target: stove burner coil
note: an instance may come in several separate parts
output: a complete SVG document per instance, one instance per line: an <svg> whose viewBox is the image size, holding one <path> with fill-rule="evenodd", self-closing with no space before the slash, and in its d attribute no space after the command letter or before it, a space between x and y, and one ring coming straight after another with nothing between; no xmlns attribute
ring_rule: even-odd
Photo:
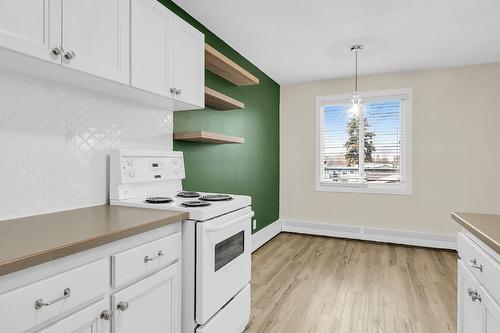
<svg viewBox="0 0 500 333"><path fill-rule="evenodd" d="M195 198L200 196L200 194L196 192L190 191L182 191L184 192L180 192L176 195L179 197L188 198Z"/></svg>
<svg viewBox="0 0 500 333"><path fill-rule="evenodd" d="M217 194L215 195L205 195L200 198L201 200L208 201L226 201L234 199L230 196L225 194Z"/></svg>
<svg viewBox="0 0 500 333"><path fill-rule="evenodd" d="M187 207L202 207L209 206L212 204L208 202L195 200L196 201L187 201L182 203L182 206Z"/></svg>
<svg viewBox="0 0 500 333"><path fill-rule="evenodd" d="M147 197L145 201L146 203L155 204L161 204L173 202L173 199L169 197Z"/></svg>

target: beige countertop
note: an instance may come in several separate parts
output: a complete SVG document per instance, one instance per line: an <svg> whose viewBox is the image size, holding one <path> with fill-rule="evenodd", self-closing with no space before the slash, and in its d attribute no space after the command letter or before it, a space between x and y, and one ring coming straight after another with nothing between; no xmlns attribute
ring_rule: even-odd
<svg viewBox="0 0 500 333"><path fill-rule="evenodd" d="M479 214L473 213L458 213L452 213L452 218L495 251L500 254L500 215Z"/></svg>
<svg viewBox="0 0 500 333"><path fill-rule="evenodd" d="M188 219L188 213L151 209L122 207L105 205L98 206L15 219L0 221L0 275L4 275L59 258L157 228Z"/></svg>

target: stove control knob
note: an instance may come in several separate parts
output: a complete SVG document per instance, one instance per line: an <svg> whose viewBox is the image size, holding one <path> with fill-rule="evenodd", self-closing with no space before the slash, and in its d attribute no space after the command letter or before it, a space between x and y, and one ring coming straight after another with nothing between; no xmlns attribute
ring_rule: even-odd
<svg viewBox="0 0 500 333"><path fill-rule="evenodd" d="M180 161L177 159L173 159L173 164L176 166L180 164Z"/></svg>
<svg viewBox="0 0 500 333"><path fill-rule="evenodd" d="M128 170L128 175L130 178L134 178L135 176L135 170L131 169Z"/></svg>
<svg viewBox="0 0 500 333"><path fill-rule="evenodd" d="M132 159L128 159L126 160L128 165L129 166L133 166L134 164L134 160Z"/></svg>

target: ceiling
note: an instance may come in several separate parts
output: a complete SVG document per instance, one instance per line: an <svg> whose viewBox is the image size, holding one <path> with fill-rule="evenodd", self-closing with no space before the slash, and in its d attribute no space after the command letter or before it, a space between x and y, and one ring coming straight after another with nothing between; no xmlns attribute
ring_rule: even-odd
<svg viewBox="0 0 500 333"><path fill-rule="evenodd" d="M500 61L500 0L279 0L173 0L180 6L277 82L283 84L351 76L353 72L353 54L347 49L351 44L360 43L367 47L360 55L360 75L496 62Z"/></svg>

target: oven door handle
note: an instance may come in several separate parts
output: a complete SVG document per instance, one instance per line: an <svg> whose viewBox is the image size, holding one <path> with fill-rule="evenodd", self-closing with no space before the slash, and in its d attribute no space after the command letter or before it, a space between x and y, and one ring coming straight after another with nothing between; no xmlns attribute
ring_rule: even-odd
<svg viewBox="0 0 500 333"><path fill-rule="evenodd" d="M241 220L253 217L254 216L254 212L252 212L248 214L231 221L228 222L221 225L211 226L206 226L205 229L208 232L216 232L224 229L232 225L239 223Z"/></svg>

